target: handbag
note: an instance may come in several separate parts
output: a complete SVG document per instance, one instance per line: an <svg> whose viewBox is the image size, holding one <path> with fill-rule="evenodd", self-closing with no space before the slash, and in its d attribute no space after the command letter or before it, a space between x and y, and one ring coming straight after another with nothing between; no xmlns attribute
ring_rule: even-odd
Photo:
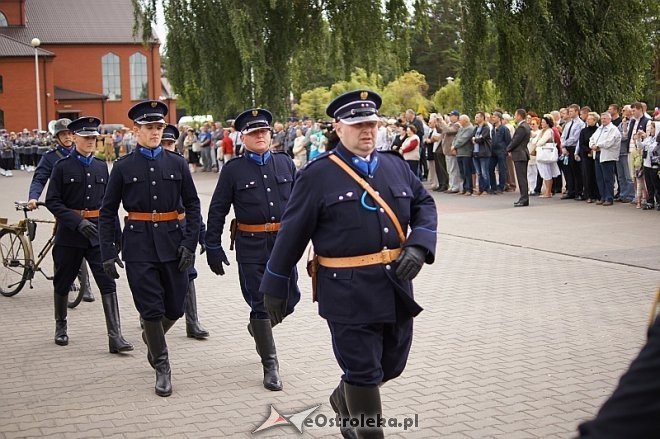
<svg viewBox="0 0 660 439"><path fill-rule="evenodd" d="M194 141L192 144L192 152L198 153L201 152L201 143L198 141Z"/></svg>
<svg viewBox="0 0 660 439"><path fill-rule="evenodd" d="M556 145L554 141L554 135L552 136L553 141L545 144L546 145L536 147L535 151L536 153L536 161L542 163L553 163L558 161L558 151Z"/></svg>

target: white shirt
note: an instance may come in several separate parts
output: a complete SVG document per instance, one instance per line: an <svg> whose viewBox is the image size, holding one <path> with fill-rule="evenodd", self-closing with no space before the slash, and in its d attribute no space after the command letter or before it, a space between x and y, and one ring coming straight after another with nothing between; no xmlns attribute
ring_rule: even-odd
<svg viewBox="0 0 660 439"><path fill-rule="evenodd" d="M618 160L621 141L621 134L618 128L610 122L609 124L600 126L594 133L590 139L589 146L591 149L600 148L601 152L600 157L600 162L615 160Z"/></svg>

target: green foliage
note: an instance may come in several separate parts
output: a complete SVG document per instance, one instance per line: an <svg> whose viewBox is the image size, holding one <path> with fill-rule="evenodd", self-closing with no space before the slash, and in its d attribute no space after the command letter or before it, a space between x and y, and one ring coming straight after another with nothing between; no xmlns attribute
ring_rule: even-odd
<svg viewBox="0 0 660 439"><path fill-rule="evenodd" d="M299 103L295 105L295 111L300 116L309 116L315 119L326 118L325 109L332 98L331 91L325 87L319 87L303 92Z"/></svg>
<svg viewBox="0 0 660 439"><path fill-rule="evenodd" d="M440 113L446 114L454 110L462 110L463 104L461 88L460 83L461 83L460 79L456 79L447 83L448 84L436 91L432 98L435 110Z"/></svg>
<svg viewBox="0 0 660 439"><path fill-rule="evenodd" d="M432 103L426 97L428 90L428 85L424 76L416 71L410 71L397 78L385 86L382 93L383 103L380 112L387 115L397 115L407 109L412 109L421 114L428 116Z"/></svg>

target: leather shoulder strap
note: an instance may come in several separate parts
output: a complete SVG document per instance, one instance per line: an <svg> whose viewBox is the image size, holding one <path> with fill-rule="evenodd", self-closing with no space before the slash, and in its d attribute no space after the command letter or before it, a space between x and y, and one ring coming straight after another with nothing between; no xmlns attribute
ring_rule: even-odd
<svg viewBox="0 0 660 439"><path fill-rule="evenodd" d="M406 236L398 219L395 214L386 202L376 192L369 184L367 181L362 178L342 160L334 154L329 154L329 158L360 185L363 189L367 191L372 198L383 208L394 225L397 231L397 232L402 245L406 241Z"/></svg>

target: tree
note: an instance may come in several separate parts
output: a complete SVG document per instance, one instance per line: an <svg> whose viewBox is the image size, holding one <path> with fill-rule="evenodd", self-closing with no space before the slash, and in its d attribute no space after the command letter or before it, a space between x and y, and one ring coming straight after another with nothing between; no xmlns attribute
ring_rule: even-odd
<svg viewBox="0 0 660 439"><path fill-rule="evenodd" d="M423 75L415 71L410 71L397 78L385 86L382 93L383 102L380 112L386 115L397 115L401 112L411 108L427 117L432 104L426 97L429 87Z"/></svg>
<svg viewBox="0 0 660 439"><path fill-rule="evenodd" d="M300 116L309 116L315 119L326 118L325 110L327 106L332 99L332 93L327 87L318 87L302 93L299 103L295 105L295 111Z"/></svg>

